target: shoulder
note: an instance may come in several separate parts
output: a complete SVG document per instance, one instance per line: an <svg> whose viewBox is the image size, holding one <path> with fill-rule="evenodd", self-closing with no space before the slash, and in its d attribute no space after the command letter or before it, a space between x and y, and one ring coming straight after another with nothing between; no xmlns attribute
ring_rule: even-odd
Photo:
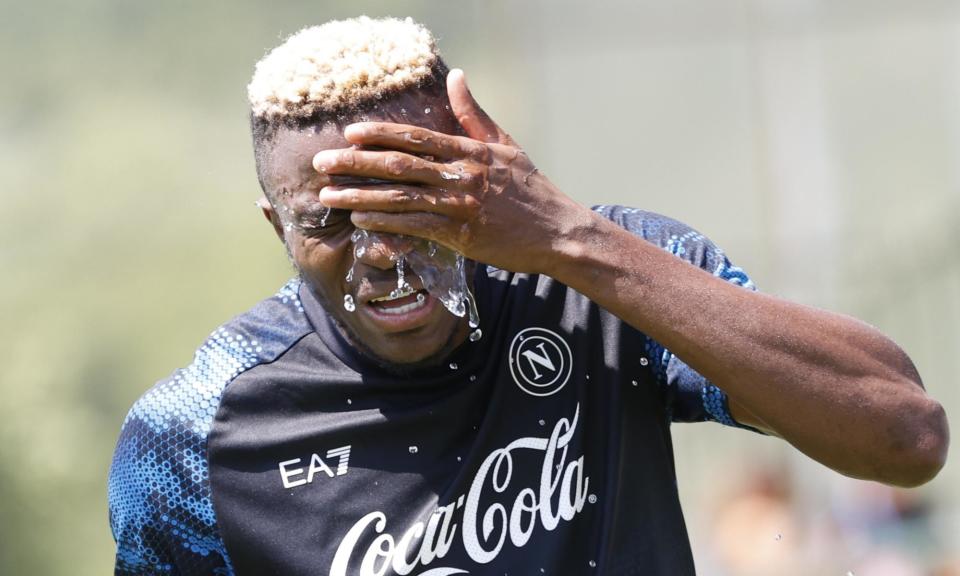
<svg viewBox="0 0 960 576"><path fill-rule="evenodd" d="M137 400L125 418L112 462L108 483L111 528L118 545L116 570L138 573L168 570L186 565L197 566L226 556L218 536L210 495L206 453L207 438L224 390L238 375L257 365L275 360L310 330L297 295L299 282L291 281L275 295L214 330L197 350L191 363L153 386Z"/></svg>
<svg viewBox="0 0 960 576"><path fill-rule="evenodd" d="M273 361L311 330L298 297L299 280L291 280L272 297L262 301L250 310L230 320L213 331L196 351L192 362L153 386L133 405L124 422L124 428L139 422L158 435L173 427L181 427L199 435L205 436L217 407L217 402L224 388L240 374L258 364Z"/></svg>

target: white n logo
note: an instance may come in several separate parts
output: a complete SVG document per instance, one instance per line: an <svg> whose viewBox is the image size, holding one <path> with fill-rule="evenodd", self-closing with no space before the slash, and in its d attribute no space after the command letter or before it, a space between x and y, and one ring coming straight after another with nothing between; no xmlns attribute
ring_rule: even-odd
<svg viewBox="0 0 960 576"><path fill-rule="evenodd" d="M556 368L545 349L545 344L542 342L535 347L540 349L540 354L538 354L532 350L528 349L521 352L521 355L528 360L530 366L534 373L535 379L539 380L543 376L537 369L537 364L555 373Z"/></svg>
<svg viewBox="0 0 960 576"><path fill-rule="evenodd" d="M517 385L525 392L534 396L542 397L554 394L565 386L571 376L573 357L569 346L562 336L548 329L537 327L530 327L522 330L513 337L508 354L510 373Z"/></svg>

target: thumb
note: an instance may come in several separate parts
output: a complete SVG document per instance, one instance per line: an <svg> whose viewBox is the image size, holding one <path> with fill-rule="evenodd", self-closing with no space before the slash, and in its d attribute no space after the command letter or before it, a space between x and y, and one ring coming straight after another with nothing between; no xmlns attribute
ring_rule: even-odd
<svg viewBox="0 0 960 576"><path fill-rule="evenodd" d="M448 96L453 113L469 137L488 143L497 143L516 146L512 138L493 121L474 99L467 86L464 73L461 69L454 68L450 71L447 77L447 86Z"/></svg>

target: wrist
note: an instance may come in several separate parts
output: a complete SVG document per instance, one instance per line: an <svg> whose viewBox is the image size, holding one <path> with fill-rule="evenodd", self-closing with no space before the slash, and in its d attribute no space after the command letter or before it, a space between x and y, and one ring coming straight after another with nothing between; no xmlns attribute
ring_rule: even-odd
<svg viewBox="0 0 960 576"><path fill-rule="evenodd" d="M567 285L572 285L587 282L594 271L591 263L597 261L597 251L603 249L605 235L609 237L607 226L612 224L594 211L577 203L562 220L558 233L552 236L549 249L549 257L544 259L544 269L543 273Z"/></svg>

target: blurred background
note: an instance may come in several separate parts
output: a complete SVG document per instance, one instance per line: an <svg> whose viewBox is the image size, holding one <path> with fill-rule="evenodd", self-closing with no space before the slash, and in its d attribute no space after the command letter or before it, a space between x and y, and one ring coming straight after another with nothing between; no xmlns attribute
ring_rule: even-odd
<svg viewBox="0 0 960 576"><path fill-rule="evenodd" d="M254 63L287 34L331 18L363 14L412 16L434 30L447 61L466 70L476 97L560 187L583 203L623 203L672 215L711 236L765 291L862 318L894 337L916 361L928 389L958 422L960 360L960 2L930 0L617 0L304 2L300 1L163 2L0 0L0 267L0 562L0 574L106 574L112 569L113 546L107 522L105 479L117 434L129 405L153 382L190 361L194 349L215 326L276 290L292 274L283 250L253 205L258 193L247 126L245 91ZM901 491L839 477L775 440L706 424L675 427L680 485L700 574L709 576L793 574L960 575L960 477L956 441L947 467L936 480L919 490Z"/></svg>

